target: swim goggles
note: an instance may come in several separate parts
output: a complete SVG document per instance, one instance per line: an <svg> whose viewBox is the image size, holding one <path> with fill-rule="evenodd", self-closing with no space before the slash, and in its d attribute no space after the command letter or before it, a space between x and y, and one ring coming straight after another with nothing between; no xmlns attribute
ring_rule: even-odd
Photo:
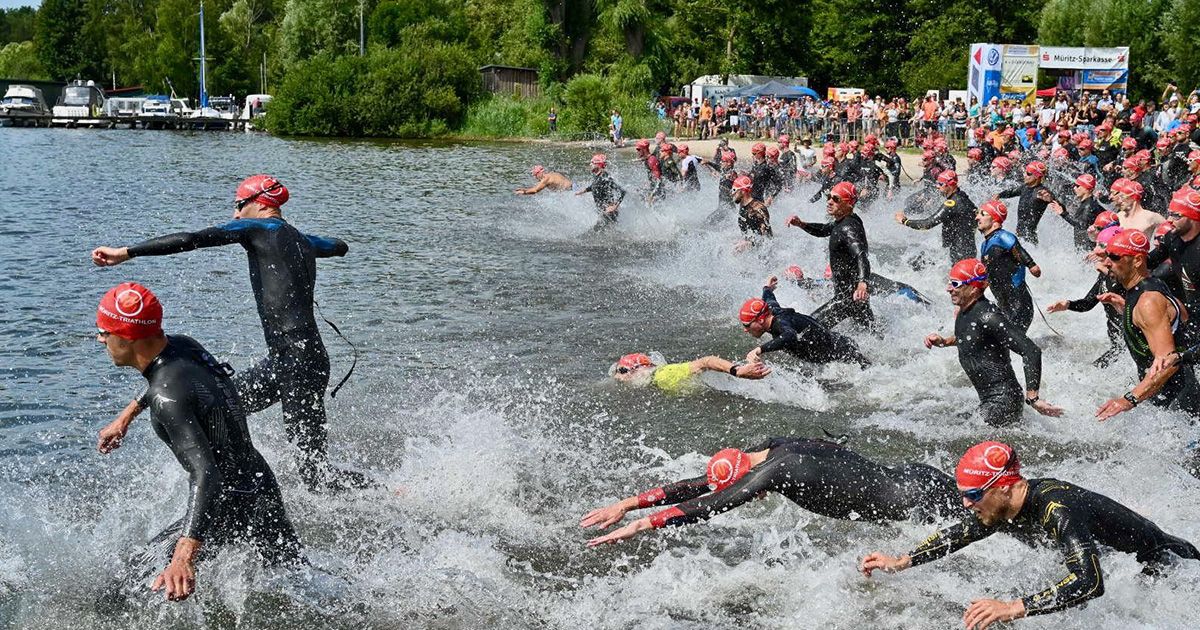
<svg viewBox="0 0 1200 630"><path fill-rule="evenodd" d="M1008 472L1014 463L1018 461L1015 449L1012 449L1008 460L1004 467L983 485L977 488L966 490L960 492L962 498L972 503L978 503L982 500L987 490L994 486L996 482Z"/></svg>
<svg viewBox="0 0 1200 630"><path fill-rule="evenodd" d="M986 273L965 280L949 279L949 286L955 289L977 282L988 280L988 275Z"/></svg>
<svg viewBox="0 0 1200 630"><path fill-rule="evenodd" d="M277 181L276 182L265 188L243 199L236 200L235 205L236 209L240 211L247 205L255 200L262 195L282 188L282 184Z"/></svg>

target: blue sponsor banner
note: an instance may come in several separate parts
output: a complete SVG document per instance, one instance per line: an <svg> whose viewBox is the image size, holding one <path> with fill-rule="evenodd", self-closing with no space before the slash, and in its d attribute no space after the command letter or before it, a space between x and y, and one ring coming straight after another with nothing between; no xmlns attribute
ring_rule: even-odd
<svg viewBox="0 0 1200 630"><path fill-rule="evenodd" d="M981 102L987 104L993 96L999 98L1001 95L1001 70L985 70L983 74L983 86Z"/></svg>
<svg viewBox="0 0 1200 630"><path fill-rule="evenodd" d="M1082 70L1082 89L1087 90L1120 89L1126 89L1128 78L1128 69L1122 70Z"/></svg>

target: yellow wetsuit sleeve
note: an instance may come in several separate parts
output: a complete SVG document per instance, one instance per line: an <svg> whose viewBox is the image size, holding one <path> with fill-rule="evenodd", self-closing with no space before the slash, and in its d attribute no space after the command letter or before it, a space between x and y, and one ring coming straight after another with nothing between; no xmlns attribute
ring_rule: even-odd
<svg viewBox="0 0 1200 630"><path fill-rule="evenodd" d="M689 362L664 365L657 368L653 375L652 381L655 386L667 393L680 393L694 383L693 375Z"/></svg>

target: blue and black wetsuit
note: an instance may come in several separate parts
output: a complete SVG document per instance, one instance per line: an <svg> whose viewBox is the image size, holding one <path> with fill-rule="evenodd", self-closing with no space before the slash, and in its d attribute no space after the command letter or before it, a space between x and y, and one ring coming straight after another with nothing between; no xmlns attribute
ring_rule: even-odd
<svg viewBox="0 0 1200 630"><path fill-rule="evenodd" d="M241 219L193 233L183 232L151 239L128 248L130 257L169 255L200 248L239 244L247 251L250 277L269 355L253 367L240 373L236 380L239 394L246 409L252 414L280 401L288 438L302 450L301 474L312 488L327 461L327 434L324 394L329 381L330 363L314 317L314 290L316 278L316 257L345 256L348 246L340 240L307 236L279 217L263 219Z"/></svg>
<svg viewBox="0 0 1200 630"><path fill-rule="evenodd" d="M1027 331L1032 322L1034 307L1031 295L1026 284L1025 275L1026 268L1031 268L1037 265L1014 234L1002 229L997 229L986 236L980 248L980 258L986 267L990 289L996 300L996 305L1007 319L1023 331Z"/></svg>
<svg viewBox="0 0 1200 630"><path fill-rule="evenodd" d="M146 587L147 579L169 562L179 537L201 540L201 558L208 557L223 546L240 541L252 544L268 564L302 561L302 546L286 513L280 490L272 470L253 444L229 364L218 363L197 341L183 335L170 335L163 351L142 372L149 383L145 398L149 403L154 431L171 450L189 476L189 492L185 515L158 535L133 558L107 598L121 596Z"/></svg>
<svg viewBox="0 0 1200 630"><path fill-rule="evenodd" d="M729 487L719 491L711 491L705 476L684 480L639 494L639 507L674 505L649 516L654 527L679 526L705 520L749 502L765 492L778 492L802 508L831 518L877 522L913 519L931 522L939 518L958 518L964 513L954 480L943 472L926 465L913 463L890 467L874 462L843 446L822 440L776 437L745 452L769 451L766 458Z"/></svg>
<svg viewBox="0 0 1200 630"><path fill-rule="evenodd" d="M1150 572L1179 558L1200 560L1200 553L1190 542L1166 533L1154 523L1113 499L1060 480L1046 478L1028 480L1028 494L1017 515L1010 521L1001 521L992 526L984 525L975 515L930 536L909 554L913 567L945 556L998 532L1008 533L1029 546L1054 546L1060 551L1069 574L1063 579L1042 591L1022 598L1028 616L1051 613L1079 605L1104 593L1103 575L1100 564L1100 546L1133 555Z"/></svg>
<svg viewBox="0 0 1200 630"><path fill-rule="evenodd" d="M772 290L768 287L763 287L762 298L770 309L774 317L771 327L767 332L772 335L772 339L759 345L762 354L783 350L803 360L821 364L839 361L857 362L864 367L870 366L870 360L863 355L852 340L823 326L814 318L780 306Z"/></svg>

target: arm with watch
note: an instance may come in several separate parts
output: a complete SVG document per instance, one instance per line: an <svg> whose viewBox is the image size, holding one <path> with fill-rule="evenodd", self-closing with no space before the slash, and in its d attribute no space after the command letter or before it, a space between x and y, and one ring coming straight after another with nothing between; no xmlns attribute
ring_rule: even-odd
<svg viewBox="0 0 1200 630"><path fill-rule="evenodd" d="M710 355L691 361L690 367L693 374L697 374L703 371L725 372L735 377L755 380L763 378L772 372L770 368L763 363L755 363L731 362L716 356Z"/></svg>
<svg viewBox="0 0 1200 630"><path fill-rule="evenodd" d="M1113 398L1105 402L1096 413L1098 420L1103 421L1135 407L1141 402L1154 397L1176 374L1180 368L1179 362L1171 359L1176 350L1174 335L1171 326L1174 308L1162 294L1148 291L1139 300L1133 312L1133 323L1143 333L1154 359L1153 365L1146 372L1140 382L1122 396Z"/></svg>

